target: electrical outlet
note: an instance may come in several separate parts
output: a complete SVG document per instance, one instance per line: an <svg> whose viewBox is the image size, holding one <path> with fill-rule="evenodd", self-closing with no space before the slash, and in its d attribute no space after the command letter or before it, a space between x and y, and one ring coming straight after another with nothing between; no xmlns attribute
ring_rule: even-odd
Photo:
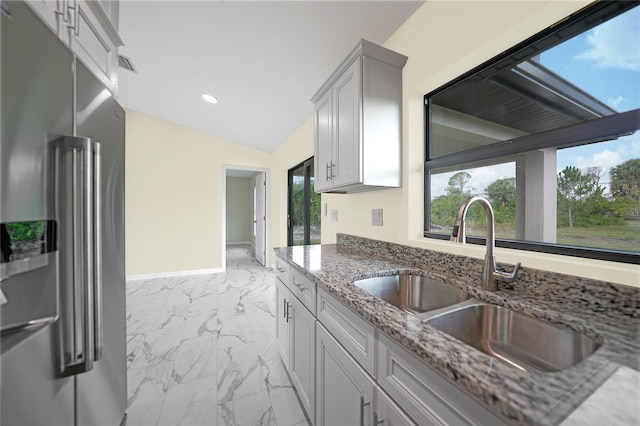
<svg viewBox="0 0 640 426"><path fill-rule="evenodd" d="M373 226L383 226L383 209L372 209L371 211L372 225Z"/></svg>
<svg viewBox="0 0 640 426"><path fill-rule="evenodd" d="M332 210L331 211L331 221L334 222L338 222L338 210L336 209Z"/></svg>

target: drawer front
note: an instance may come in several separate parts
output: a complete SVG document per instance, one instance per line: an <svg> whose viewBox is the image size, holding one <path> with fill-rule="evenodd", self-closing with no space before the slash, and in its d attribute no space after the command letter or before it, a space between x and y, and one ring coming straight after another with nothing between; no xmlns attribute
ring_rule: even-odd
<svg viewBox="0 0 640 426"><path fill-rule="evenodd" d="M297 271L292 269L290 274L291 279L290 290L307 308L315 317L316 310L316 284L308 278Z"/></svg>
<svg viewBox="0 0 640 426"><path fill-rule="evenodd" d="M317 318L369 374L375 378L375 345L376 331L375 327L362 318L322 289L318 289Z"/></svg>
<svg viewBox="0 0 640 426"><path fill-rule="evenodd" d="M279 279L290 289L290 264L277 256L275 257L276 263L276 274Z"/></svg>
<svg viewBox="0 0 640 426"><path fill-rule="evenodd" d="M376 426L382 425L383 426L419 426L411 419L410 419L404 411L379 387L377 387L375 401L375 415L373 425Z"/></svg>
<svg viewBox="0 0 640 426"><path fill-rule="evenodd" d="M478 402L451 383L414 356L380 333L378 337L378 383L409 415L417 423L421 425L473 425L478 424L505 425L505 422L484 407Z"/></svg>

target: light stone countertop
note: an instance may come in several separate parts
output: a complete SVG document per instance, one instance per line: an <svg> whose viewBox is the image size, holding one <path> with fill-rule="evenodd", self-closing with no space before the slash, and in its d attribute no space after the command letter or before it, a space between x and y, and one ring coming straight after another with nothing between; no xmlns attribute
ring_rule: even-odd
<svg viewBox="0 0 640 426"><path fill-rule="evenodd" d="M338 234L338 244L276 248L275 253L367 320L388 336L511 424L549 425L562 423L568 416L622 367L640 372L640 289L526 268L522 268L515 283L508 286L501 285L497 292L488 292L476 287L482 266L481 260L447 254L342 234ZM544 373L522 371L501 362L423 323L417 318L351 284L355 279L408 272L419 273L466 290L475 298L506 307L565 326L595 338L604 343L595 353L576 365L558 372ZM640 374L628 379L638 388ZM599 398L600 403L608 396L604 391Z"/></svg>

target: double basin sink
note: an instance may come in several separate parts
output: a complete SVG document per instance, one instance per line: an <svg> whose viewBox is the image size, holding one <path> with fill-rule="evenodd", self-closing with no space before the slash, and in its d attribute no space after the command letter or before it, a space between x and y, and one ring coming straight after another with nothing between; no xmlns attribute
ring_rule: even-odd
<svg viewBox="0 0 640 426"><path fill-rule="evenodd" d="M488 355L524 371L545 372L559 371L577 364L598 349L600 343L590 337L561 326L513 310L474 299L464 290L435 281L425 276L408 274L402 274L363 279L354 281L354 285L391 304L422 319L424 323L439 330Z"/></svg>

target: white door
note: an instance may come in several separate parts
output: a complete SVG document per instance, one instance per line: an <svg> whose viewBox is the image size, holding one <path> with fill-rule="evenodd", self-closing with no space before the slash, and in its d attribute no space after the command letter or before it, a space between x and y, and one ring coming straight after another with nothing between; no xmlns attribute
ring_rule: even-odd
<svg viewBox="0 0 640 426"><path fill-rule="evenodd" d="M256 231L255 254L256 259L264 266L266 263L266 173L260 173L256 178Z"/></svg>

